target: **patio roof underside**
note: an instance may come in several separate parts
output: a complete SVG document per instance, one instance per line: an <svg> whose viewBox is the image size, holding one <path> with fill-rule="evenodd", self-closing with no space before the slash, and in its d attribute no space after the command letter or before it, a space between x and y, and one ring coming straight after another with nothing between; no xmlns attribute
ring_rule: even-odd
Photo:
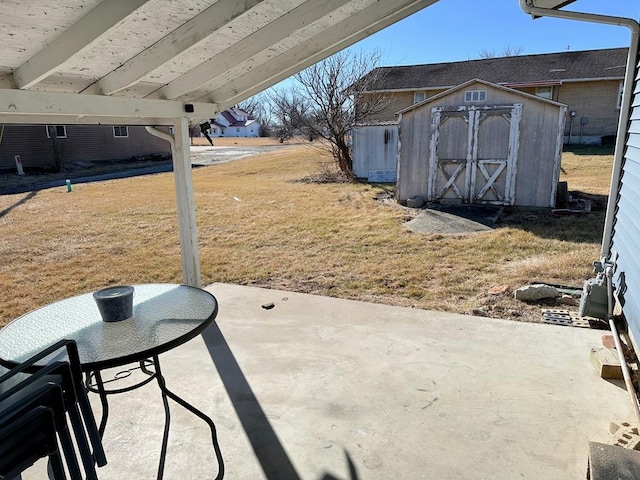
<svg viewBox="0 0 640 480"><path fill-rule="evenodd" d="M119 124L172 125L175 118L188 117L191 123L215 116L218 112L271 86L314 63L431 4L437 0L174 0L64 0L53 2L46 0L4 0L0 20L0 123Z"/></svg>

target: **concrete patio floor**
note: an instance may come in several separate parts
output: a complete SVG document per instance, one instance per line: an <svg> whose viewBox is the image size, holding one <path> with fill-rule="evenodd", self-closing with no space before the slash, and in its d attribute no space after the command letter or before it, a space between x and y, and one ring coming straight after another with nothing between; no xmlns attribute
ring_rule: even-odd
<svg viewBox="0 0 640 480"><path fill-rule="evenodd" d="M589 440L607 442L609 420L631 418L629 400L621 385L600 379L589 363L590 348L600 344L601 331L514 322L397 307L225 284L207 286L220 302L218 320L202 336L160 357L168 387L211 416L215 420L228 479L453 479L585 479ZM98 471L101 479L155 479L164 417L158 387L153 383L133 392L111 396L109 421L104 441L110 464ZM172 424L165 479L213 479L217 472L206 424L180 407L172 403ZM276 305L271 309L261 308L270 301ZM24 479L41 477L32 472Z"/></svg>

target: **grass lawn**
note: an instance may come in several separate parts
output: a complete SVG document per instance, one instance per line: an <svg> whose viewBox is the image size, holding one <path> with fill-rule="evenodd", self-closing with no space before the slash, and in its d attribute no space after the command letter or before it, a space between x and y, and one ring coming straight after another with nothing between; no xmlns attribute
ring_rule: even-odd
<svg viewBox="0 0 640 480"><path fill-rule="evenodd" d="M488 295L489 287L506 284L512 289L536 280L578 286L591 275L591 262L598 258L612 156L592 152L564 153L563 176L572 191L579 191L593 201L592 213L580 215L555 215L549 212L508 210L498 229L490 232L448 236L411 233L401 225L417 212L380 199L388 196L390 186L345 183L317 184L300 181L317 170L324 159L316 150L301 147L193 170L203 283L229 282L428 309L467 313L480 309L495 317L538 322L541 307L513 301L512 294ZM0 228L4 235L0 250L0 324L54 300L116 284L182 281L173 177L171 173L78 185L69 194L64 187L16 195L0 196Z"/></svg>

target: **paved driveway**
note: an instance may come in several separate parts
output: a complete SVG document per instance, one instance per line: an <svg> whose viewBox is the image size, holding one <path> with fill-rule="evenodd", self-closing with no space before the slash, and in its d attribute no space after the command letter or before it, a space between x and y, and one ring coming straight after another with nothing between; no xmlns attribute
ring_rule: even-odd
<svg viewBox="0 0 640 480"><path fill-rule="evenodd" d="M227 162L244 158L251 156L276 150L286 149L294 147L293 145L248 146L216 146L214 138L214 146L191 146L191 160L193 165L197 166L201 166Z"/></svg>

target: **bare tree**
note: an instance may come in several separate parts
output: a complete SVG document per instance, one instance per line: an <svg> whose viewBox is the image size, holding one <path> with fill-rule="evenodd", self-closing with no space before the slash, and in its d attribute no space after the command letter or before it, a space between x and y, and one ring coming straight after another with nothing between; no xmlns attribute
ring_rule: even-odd
<svg viewBox="0 0 640 480"><path fill-rule="evenodd" d="M268 127L272 122L271 113L271 109L269 108L270 100L269 96L264 92L262 92L247 99L238 104L238 107L245 111L255 118L256 121L264 127Z"/></svg>
<svg viewBox="0 0 640 480"><path fill-rule="evenodd" d="M497 52L495 48L487 49L482 49L479 54L480 58L483 59L502 57L516 56L521 54L524 52L524 48L521 46L516 46L506 45L500 53Z"/></svg>
<svg viewBox="0 0 640 480"><path fill-rule="evenodd" d="M381 55L379 51L367 53L350 50L344 50L318 63L295 75L300 95L308 99L313 112L306 116L307 121L306 126L310 134L324 139L341 171L353 177L353 164L351 148L351 135L353 127L357 124L368 120L374 115L385 109L388 103L386 96L374 93L372 87L378 81L383 71L377 68Z"/></svg>
<svg viewBox="0 0 640 480"><path fill-rule="evenodd" d="M319 62L294 76L295 84L287 90L272 90L269 95L275 118L278 124L278 133L281 140L294 135L302 135L311 140L318 138L325 139L320 144L329 150L341 171L352 177L353 163L351 149L351 133L355 125L366 121L386 108L388 101L386 96L376 93L374 86L381 77L383 70L376 68L380 58L380 52L366 53L345 50Z"/></svg>
<svg viewBox="0 0 640 480"><path fill-rule="evenodd" d="M276 123L273 133L282 142L295 136L309 136L311 132L309 126L313 121L313 117L312 108L308 99L301 95L298 89L293 88L291 89L272 89L268 94L270 101L271 107Z"/></svg>

